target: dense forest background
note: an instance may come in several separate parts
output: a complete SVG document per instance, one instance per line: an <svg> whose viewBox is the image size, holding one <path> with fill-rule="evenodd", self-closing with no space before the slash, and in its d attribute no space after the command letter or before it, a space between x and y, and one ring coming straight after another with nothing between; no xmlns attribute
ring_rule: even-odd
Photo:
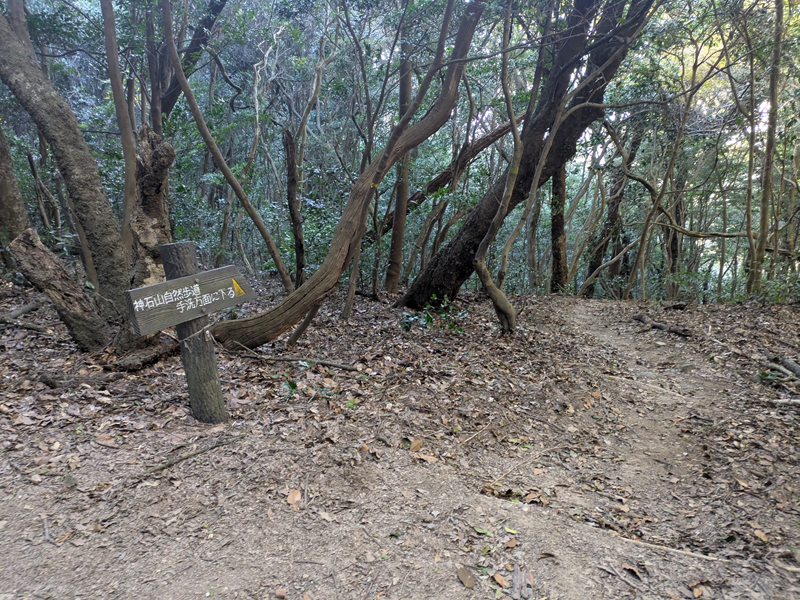
<svg viewBox="0 0 800 600"><path fill-rule="evenodd" d="M310 317L348 273L352 292L391 296L412 309L446 302L461 288L488 290L504 331L514 330L514 309L505 294L562 292L590 297L722 302L756 299L782 302L800 299L798 232L798 39L800 28L795 5L780 0L455 2L398 0L312 1L190 0L156 1L7 0L0 35L0 126L8 145L4 185L17 185L24 215L6 191L0 199L7 277L19 270L46 292L55 276L38 277L22 257L37 244L10 244L29 224L97 307L83 308L118 328L122 315L121 291L158 279L158 243L194 240L205 268L236 262L252 276L278 274L289 298L245 332L217 326L217 339L256 346ZM92 154L79 168L69 162L81 153L61 130L74 121ZM100 195L87 192L93 183L78 179L94 167L99 172ZM24 80L56 91L26 96ZM75 294L61 297L62 319L78 301Z"/></svg>

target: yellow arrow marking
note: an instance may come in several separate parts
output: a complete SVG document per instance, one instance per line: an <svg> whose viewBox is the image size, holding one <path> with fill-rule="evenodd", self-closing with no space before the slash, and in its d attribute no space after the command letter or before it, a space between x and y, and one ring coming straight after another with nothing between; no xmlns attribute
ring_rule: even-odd
<svg viewBox="0 0 800 600"><path fill-rule="evenodd" d="M234 288L235 296L247 295L246 294L246 293L238 283L235 279L232 278L233 288Z"/></svg>

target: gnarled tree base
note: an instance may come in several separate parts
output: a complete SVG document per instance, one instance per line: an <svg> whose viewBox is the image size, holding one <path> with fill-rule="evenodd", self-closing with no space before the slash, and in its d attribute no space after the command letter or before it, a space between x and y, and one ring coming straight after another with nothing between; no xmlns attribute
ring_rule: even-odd
<svg viewBox="0 0 800 600"><path fill-rule="evenodd" d="M79 284L71 278L61 263L41 242L34 229L30 228L10 243L10 248L20 271L39 291L45 293L51 301L74 341L82 350L96 351L109 344L111 331L94 300L87 295Z"/></svg>

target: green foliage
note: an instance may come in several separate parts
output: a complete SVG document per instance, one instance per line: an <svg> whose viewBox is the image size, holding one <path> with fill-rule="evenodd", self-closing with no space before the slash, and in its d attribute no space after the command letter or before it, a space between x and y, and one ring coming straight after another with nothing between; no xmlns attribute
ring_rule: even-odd
<svg viewBox="0 0 800 600"><path fill-rule="evenodd" d="M403 331L410 332L414 325L424 328L435 327L433 328L446 329L458 333L464 331L459 322L468 316L466 309L454 313L449 299L445 297L439 306L435 306L437 296L433 295L422 311L404 312L403 317L399 323Z"/></svg>

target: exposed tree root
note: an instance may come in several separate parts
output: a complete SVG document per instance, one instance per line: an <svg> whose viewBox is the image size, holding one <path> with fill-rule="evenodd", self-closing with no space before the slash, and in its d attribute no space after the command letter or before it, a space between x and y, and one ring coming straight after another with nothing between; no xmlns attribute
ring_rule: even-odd
<svg viewBox="0 0 800 600"><path fill-rule="evenodd" d="M120 358L114 362L104 365L104 369L115 371L137 371L146 366L175 353L179 350L179 344L175 339L163 333L156 344L132 352Z"/></svg>

